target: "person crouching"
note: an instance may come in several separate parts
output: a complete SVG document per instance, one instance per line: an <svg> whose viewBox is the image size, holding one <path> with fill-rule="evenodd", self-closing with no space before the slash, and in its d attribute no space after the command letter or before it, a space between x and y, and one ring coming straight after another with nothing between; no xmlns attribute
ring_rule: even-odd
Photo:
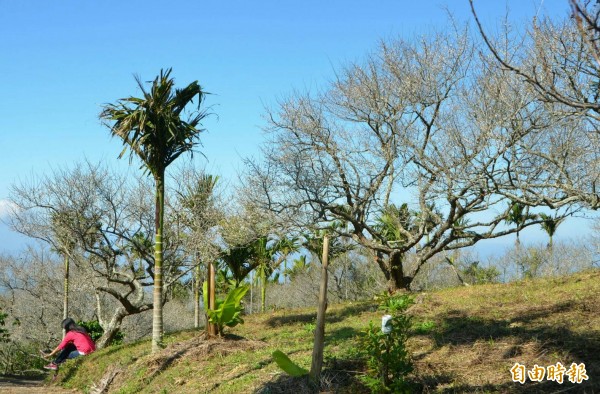
<svg viewBox="0 0 600 394"><path fill-rule="evenodd" d="M58 356L51 362L43 367L46 369L53 370L58 370L58 365L69 359L89 354L96 350L95 343L83 327L77 325L73 319L67 318L60 323L65 331L65 336L59 345L50 353L41 352L44 358L50 358L58 354Z"/></svg>

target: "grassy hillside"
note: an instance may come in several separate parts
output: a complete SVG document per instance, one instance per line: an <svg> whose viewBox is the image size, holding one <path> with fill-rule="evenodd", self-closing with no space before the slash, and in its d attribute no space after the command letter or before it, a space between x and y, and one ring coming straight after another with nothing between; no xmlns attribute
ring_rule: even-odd
<svg viewBox="0 0 600 394"><path fill-rule="evenodd" d="M415 370L410 379L415 385L415 390L426 392L570 392L600 392L600 271L593 270L566 278L525 281L516 283L474 286L415 295L418 302L410 310L414 324L413 335L409 343ZM143 342L106 349L81 359L72 361L62 368L55 383L84 392L139 393L285 393L309 392L309 387L303 380L286 377L271 360L272 350L281 349L301 366L310 367L315 308L279 311L266 314L248 316L245 325L233 328L226 339L205 340L201 332L190 331L166 336L167 347L159 354L150 355L150 342ZM354 357L355 338L372 320L379 324L381 315L373 302L330 306L328 311L325 354L324 389L333 392L366 392L355 377L364 370L364 365ZM585 364L589 379L580 384L569 383L567 375L563 384L551 381L516 383L511 380L510 368L517 362L531 368L535 364L546 367L560 362L568 369L572 362Z"/></svg>

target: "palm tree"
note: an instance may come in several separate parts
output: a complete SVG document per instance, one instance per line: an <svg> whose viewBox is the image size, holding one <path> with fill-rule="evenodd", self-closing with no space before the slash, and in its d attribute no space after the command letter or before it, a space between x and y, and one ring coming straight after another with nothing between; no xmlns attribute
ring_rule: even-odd
<svg viewBox="0 0 600 394"><path fill-rule="evenodd" d="M255 240L251 245L250 258L251 262L248 267L248 272L255 268L261 284L261 312L264 312L266 308L266 288L270 278L275 271L288 256L289 254L298 250L299 246L296 238L289 238L285 237L278 239L273 239L268 236L262 236ZM274 281L278 280L278 273Z"/></svg>
<svg viewBox="0 0 600 394"><path fill-rule="evenodd" d="M268 280L274 270L272 263L272 259L276 252L275 245L269 245L269 241L268 237L264 236L256 240L254 244L255 256L258 264L256 268L259 279L261 283L261 312L265 312L266 306L266 288Z"/></svg>
<svg viewBox="0 0 600 394"><path fill-rule="evenodd" d="M537 215L533 214L529 214L528 210L524 204L517 202L509 203L509 209L508 214L505 220L506 224L515 224L517 228L516 231L516 242L517 248L520 244L520 240L519 238L520 230L525 223L529 220L533 220L537 218Z"/></svg>
<svg viewBox="0 0 600 394"><path fill-rule="evenodd" d="M541 225L542 229L548 234L549 238L549 242L547 246L549 250L552 250L553 242L553 237L556 232L558 226L563 222L564 218L558 218L542 213L538 214L542 220Z"/></svg>
<svg viewBox="0 0 600 394"><path fill-rule="evenodd" d="M130 150L130 163L135 153L140 158L145 172L152 174L155 182L155 247L153 310L152 352L158 351L162 345L163 327L163 236L165 169L184 152L192 153L194 148L199 142L199 135L202 130L198 128L207 113L199 109L206 94L196 80L182 89L176 89L171 74L171 69L162 70L151 84L150 91L146 90L141 80L136 76L136 81L144 97L131 97L119 100L113 104L105 104L100 116L110 129L111 135L122 139L124 147L119 157L123 156L128 149ZM182 119L185 108L197 98L197 109L191 112L187 120Z"/></svg>
<svg viewBox="0 0 600 394"><path fill-rule="evenodd" d="M250 276L250 307L253 312L253 291L255 278L252 278L251 272L255 269L258 263L255 254L255 246L251 243L244 245L239 245L228 250L222 253L221 258L222 261L230 272L233 279L235 281L236 287L240 285L249 274Z"/></svg>
<svg viewBox="0 0 600 394"><path fill-rule="evenodd" d="M70 270L71 260L78 246L95 244L98 240L98 230L101 226L98 221L98 216L87 217L73 208L63 208L56 210L52 210L50 218L56 251L64 258L63 297L63 320L69 316L69 296Z"/></svg>
<svg viewBox="0 0 600 394"><path fill-rule="evenodd" d="M274 263L274 267L279 269L283 274L284 282L285 284L287 272L287 259L290 254L298 251L300 247L299 243L299 239L296 237L285 237L278 240L274 247L277 257L276 261ZM283 268L280 267L282 263L284 264Z"/></svg>
<svg viewBox="0 0 600 394"><path fill-rule="evenodd" d="M306 260L306 255L300 255L297 259L292 260L292 267L284 269L284 277L291 281L302 272L306 272L311 267L310 262Z"/></svg>
<svg viewBox="0 0 600 394"><path fill-rule="evenodd" d="M249 244L245 245L239 245L231 248L221 254L221 259L225 264L229 270L238 287L250 273L250 272L256 268L258 264L256 260L256 252L254 244Z"/></svg>
<svg viewBox="0 0 600 394"><path fill-rule="evenodd" d="M328 228L324 230L316 230L302 234L303 241L301 246L310 252L311 256L321 263L322 253L324 246L325 235L328 234L328 254L330 260L334 260L353 249L354 246L342 242L341 237L333 235L335 230L339 224L336 222ZM305 265L312 265L310 262Z"/></svg>

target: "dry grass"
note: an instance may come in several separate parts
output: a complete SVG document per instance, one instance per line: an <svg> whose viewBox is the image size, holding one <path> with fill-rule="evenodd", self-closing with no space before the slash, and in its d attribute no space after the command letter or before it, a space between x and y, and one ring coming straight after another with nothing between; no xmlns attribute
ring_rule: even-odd
<svg viewBox="0 0 600 394"><path fill-rule="evenodd" d="M427 393L520 392L600 392L600 271L596 270L578 274L568 278L534 280L508 284L486 285L452 289L418 295L418 303L409 310L415 324L414 334L408 342L416 369L410 377L417 390ZM315 313L313 308L281 311L248 316L244 325L236 327L229 338L206 340L201 332L186 332L168 336L169 346L159 354L150 355L148 342L104 350L73 363L59 374L59 379L63 385L89 392L92 386L99 388L106 382L105 392L126 393L243 393L309 393L317 390L305 380L288 378L272 362L271 353L276 349L282 350L302 367L309 368L312 346L312 331ZM356 375L363 372L364 365L353 358L354 338L368 326L369 320L378 321L381 314L373 302L331 306L328 312L325 355L327 359L321 389L325 392L367 392L357 381ZM585 363L589 380L580 384L547 382L519 384L511 381L510 368L517 362L530 367L536 364L546 367L559 361L568 367L572 362Z"/></svg>
<svg viewBox="0 0 600 394"><path fill-rule="evenodd" d="M502 392L558 392L564 388L572 392L600 392L600 383L597 378L600 374L600 271L591 271L568 278L539 280L454 289L428 294L424 302L414 307L411 312L416 318L435 321L437 327L432 334L411 340L418 378L424 385L425 391L474 392L479 391ZM547 366L559 362L568 366L572 363L585 363L589 380L578 386L566 381L563 385L553 382L534 383L529 381L523 385L512 382L509 370L517 361L529 368L534 365Z"/></svg>

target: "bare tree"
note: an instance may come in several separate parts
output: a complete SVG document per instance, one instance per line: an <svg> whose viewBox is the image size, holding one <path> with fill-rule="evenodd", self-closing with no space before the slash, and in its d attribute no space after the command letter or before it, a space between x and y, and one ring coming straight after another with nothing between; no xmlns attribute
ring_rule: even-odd
<svg viewBox="0 0 600 394"><path fill-rule="evenodd" d="M350 224L337 230L373 251L375 260L388 280L389 289L408 288L424 263L440 252L470 246L481 240L503 236L537 223L540 219L532 219L511 228L502 226L510 212L501 186L519 156L520 142L539 139L539 132L549 126L544 107L510 75L499 74L488 58L479 55L467 32L455 28L454 34L434 34L405 41L382 42L378 52L369 55L364 63L351 65L338 72L335 80L322 93L295 93L268 112L270 137L263 150L264 160L248 159L247 194L264 207L299 225L310 226L326 215ZM377 217L391 213L395 239L377 223ZM417 263L410 272L403 260L408 253L415 254ZM410 221L402 221L396 208L406 202ZM517 200L524 192L511 185L510 195Z"/></svg>
<svg viewBox="0 0 600 394"><path fill-rule="evenodd" d="M125 317L152 309L153 303L147 290L153 286L154 260L150 235L154 232L152 208L151 187L144 178L134 185L127 184L126 178L111 173L100 166L85 163L70 170L55 170L52 174L30 182L14 185L10 196L16 208L10 218L12 228L21 233L55 245L57 241L53 218L59 213L68 210L76 220L65 221L63 229L76 242L77 248L71 255L71 261L77 266L90 272L90 280L95 292L96 306L86 305L91 309L95 309L99 321L104 330L104 335L97 343L101 347L109 343L119 329ZM174 229L172 222L167 221L165 227L164 280L166 289L189 271L181 245L178 230Z"/></svg>
<svg viewBox="0 0 600 394"><path fill-rule="evenodd" d="M62 274L61 269L62 263L55 252L51 252L47 246L32 245L15 255L0 255L0 262L0 301L2 309L8 311L15 324L10 326L11 339L21 344L28 344L32 343L37 346L48 347L60 339L60 323L62 319L62 299L58 296L63 289L61 280ZM70 315L81 320L92 320L95 315L95 309L88 306L94 303L94 291L85 272L74 266L72 270L70 298Z"/></svg>
<svg viewBox="0 0 600 394"><path fill-rule="evenodd" d="M598 82L600 78L600 67L598 46L600 9L597 2L588 0L568 0L572 11L571 18L536 17L521 35L506 29L496 36L488 35L478 17L473 0L470 1L472 12L484 42L501 75L508 76L529 90L539 105L544 107L550 126L536 139L525 140L518 147L518 160L512 160L510 171L506 172L502 186L506 194L526 204L544 204L554 208L569 203L580 201L585 207L596 209L600 206L600 197L597 187L600 171L599 153L600 143L599 123L600 117L600 93Z"/></svg>

